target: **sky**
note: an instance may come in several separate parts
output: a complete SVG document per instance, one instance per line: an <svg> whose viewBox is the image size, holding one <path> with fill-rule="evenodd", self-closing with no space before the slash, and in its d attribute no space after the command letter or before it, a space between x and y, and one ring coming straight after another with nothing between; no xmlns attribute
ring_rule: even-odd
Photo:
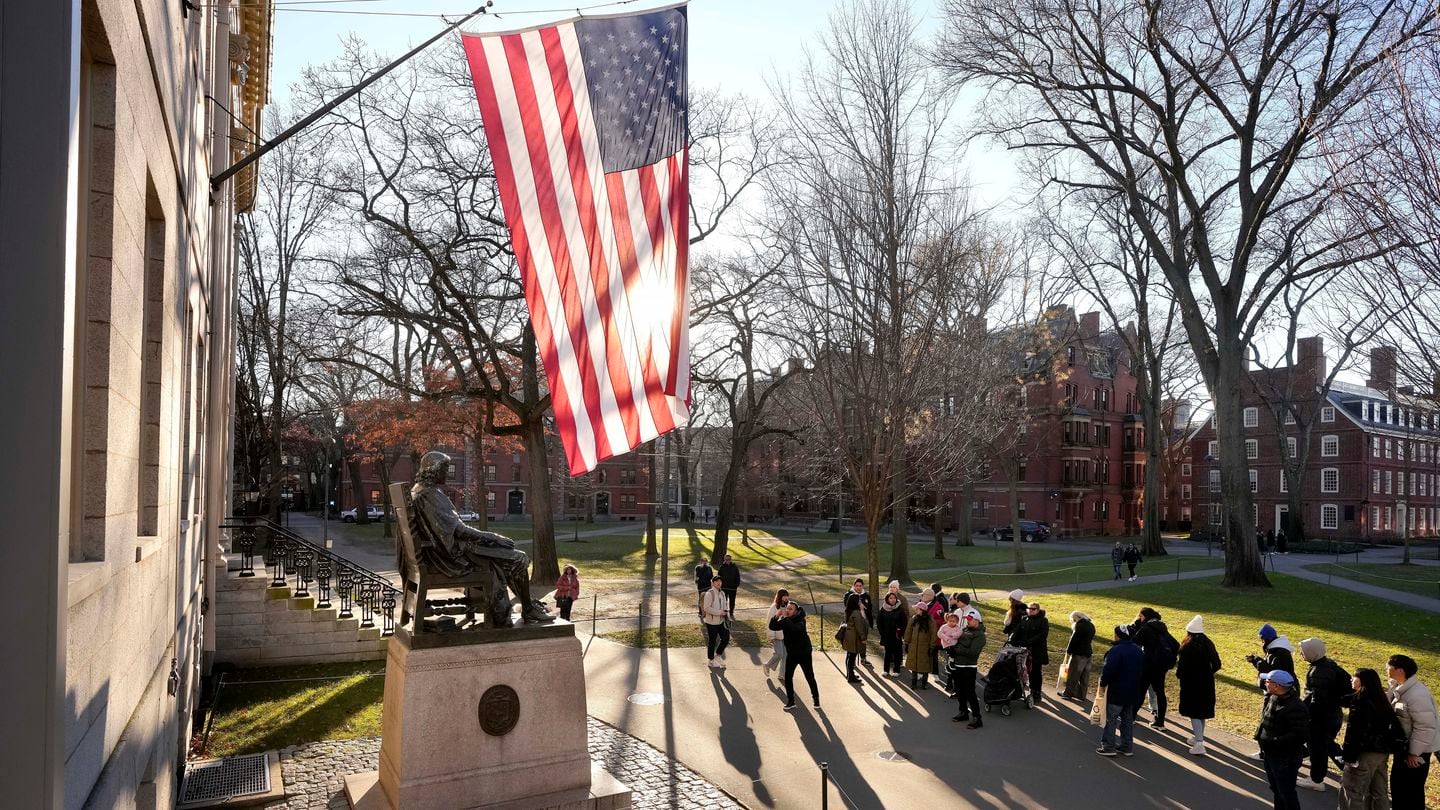
<svg viewBox="0 0 1440 810"><path fill-rule="evenodd" d="M689 5L691 86L743 93L758 100L770 99L769 80L794 74L803 60L804 48L823 30L829 14L840 5L836 0L694 0ZM434 17L386 16L393 13L462 15L474 9L479 0L349 0L303 3L298 0L277 0L272 67L272 101L288 101L290 85L298 80L305 65L327 62L341 54L341 40L353 31L378 51L396 57L449 24ZM990 209L1012 198L1013 168L1004 151L971 145L965 153L976 204ZM564 10L556 0L497 0L487 14L465 25L467 31L499 31L533 26L576 16L573 7ZM932 0L921 0L912 5L921 22L921 36L932 36L941 27ZM628 4L591 8L587 13L603 14L629 12L670 5L662 0L639 0ZM963 96L955 112L957 139L973 96Z"/></svg>

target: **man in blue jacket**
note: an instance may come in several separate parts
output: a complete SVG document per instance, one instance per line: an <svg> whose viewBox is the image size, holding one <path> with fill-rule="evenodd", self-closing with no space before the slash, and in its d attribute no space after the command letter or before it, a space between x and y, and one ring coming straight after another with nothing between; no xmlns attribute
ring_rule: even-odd
<svg viewBox="0 0 1440 810"><path fill-rule="evenodd" d="M1102 756L1113 757L1117 755L1133 756L1133 723L1143 695L1144 652L1132 639L1130 626L1121 625L1114 628L1114 644L1106 655L1100 677L1100 687L1105 690L1105 723L1101 739L1101 746L1095 750Z"/></svg>

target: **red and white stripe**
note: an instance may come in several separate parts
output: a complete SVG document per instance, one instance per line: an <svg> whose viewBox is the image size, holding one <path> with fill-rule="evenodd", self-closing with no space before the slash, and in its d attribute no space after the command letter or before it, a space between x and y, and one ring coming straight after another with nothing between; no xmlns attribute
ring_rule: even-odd
<svg viewBox="0 0 1440 810"><path fill-rule="evenodd" d="M685 422L689 403L687 230L688 202L687 149L649 166L605 175L574 25L565 23L525 32L463 36L506 216L571 475L578 475Z"/></svg>

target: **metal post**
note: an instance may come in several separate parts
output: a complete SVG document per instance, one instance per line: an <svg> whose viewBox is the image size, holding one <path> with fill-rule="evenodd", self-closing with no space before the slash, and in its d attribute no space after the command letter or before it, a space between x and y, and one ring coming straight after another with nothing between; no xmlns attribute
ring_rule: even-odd
<svg viewBox="0 0 1440 810"><path fill-rule="evenodd" d="M328 549L332 547L328 537L328 520L330 485L330 469L331 461L330 454L327 452L324 481L324 491L322 494L322 521L323 527L322 532L323 544L324 548Z"/></svg>
<svg viewBox="0 0 1440 810"><path fill-rule="evenodd" d="M978 599L978 593L975 588L973 580L973 573L967 570L966 573L970 586L970 590L972 599Z"/></svg>
<svg viewBox="0 0 1440 810"><path fill-rule="evenodd" d="M598 593L592 593L592 637L596 636L596 624L597 620L596 615L598 611Z"/></svg>
<svg viewBox="0 0 1440 810"><path fill-rule="evenodd" d="M825 652L824 612L823 605L817 605L817 609L819 620L819 624L820 652Z"/></svg>
<svg viewBox="0 0 1440 810"><path fill-rule="evenodd" d="M1181 561L1177 556L1176 561L1176 581L1178 582L1181 577Z"/></svg>
<svg viewBox="0 0 1440 810"><path fill-rule="evenodd" d="M659 635L662 645L665 643L667 632L668 594L668 532L669 526L668 513L670 468L670 436L666 434L664 444L663 484L661 499L662 532L661 537L661 569Z"/></svg>
<svg viewBox="0 0 1440 810"><path fill-rule="evenodd" d="M820 764L822 779L822 787L821 806L822 810L828 810L828 785L829 781L828 762L821 762Z"/></svg>

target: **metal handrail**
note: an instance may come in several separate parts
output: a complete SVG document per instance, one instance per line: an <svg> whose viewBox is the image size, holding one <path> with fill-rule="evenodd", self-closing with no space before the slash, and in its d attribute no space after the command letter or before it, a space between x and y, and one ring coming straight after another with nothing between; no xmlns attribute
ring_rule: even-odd
<svg viewBox="0 0 1440 810"><path fill-rule="evenodd" d="M317 608L330 608L334 598L339 604L338 618L353 618L356 605L360 607L360 627L374 627L376 614L380 614L383 637L394 633L395 611L401 600L401 592L385 578L263 517L253 516L231 516L219 528L232 531L231 546L241 554L239 577L255 577L254 554L261 529L270 535L264 551L265 565L269 570L271 587L289 587L293 576L293 595L297 597L315 597ZM313 582L315 593L310 593Z"/></svg>

